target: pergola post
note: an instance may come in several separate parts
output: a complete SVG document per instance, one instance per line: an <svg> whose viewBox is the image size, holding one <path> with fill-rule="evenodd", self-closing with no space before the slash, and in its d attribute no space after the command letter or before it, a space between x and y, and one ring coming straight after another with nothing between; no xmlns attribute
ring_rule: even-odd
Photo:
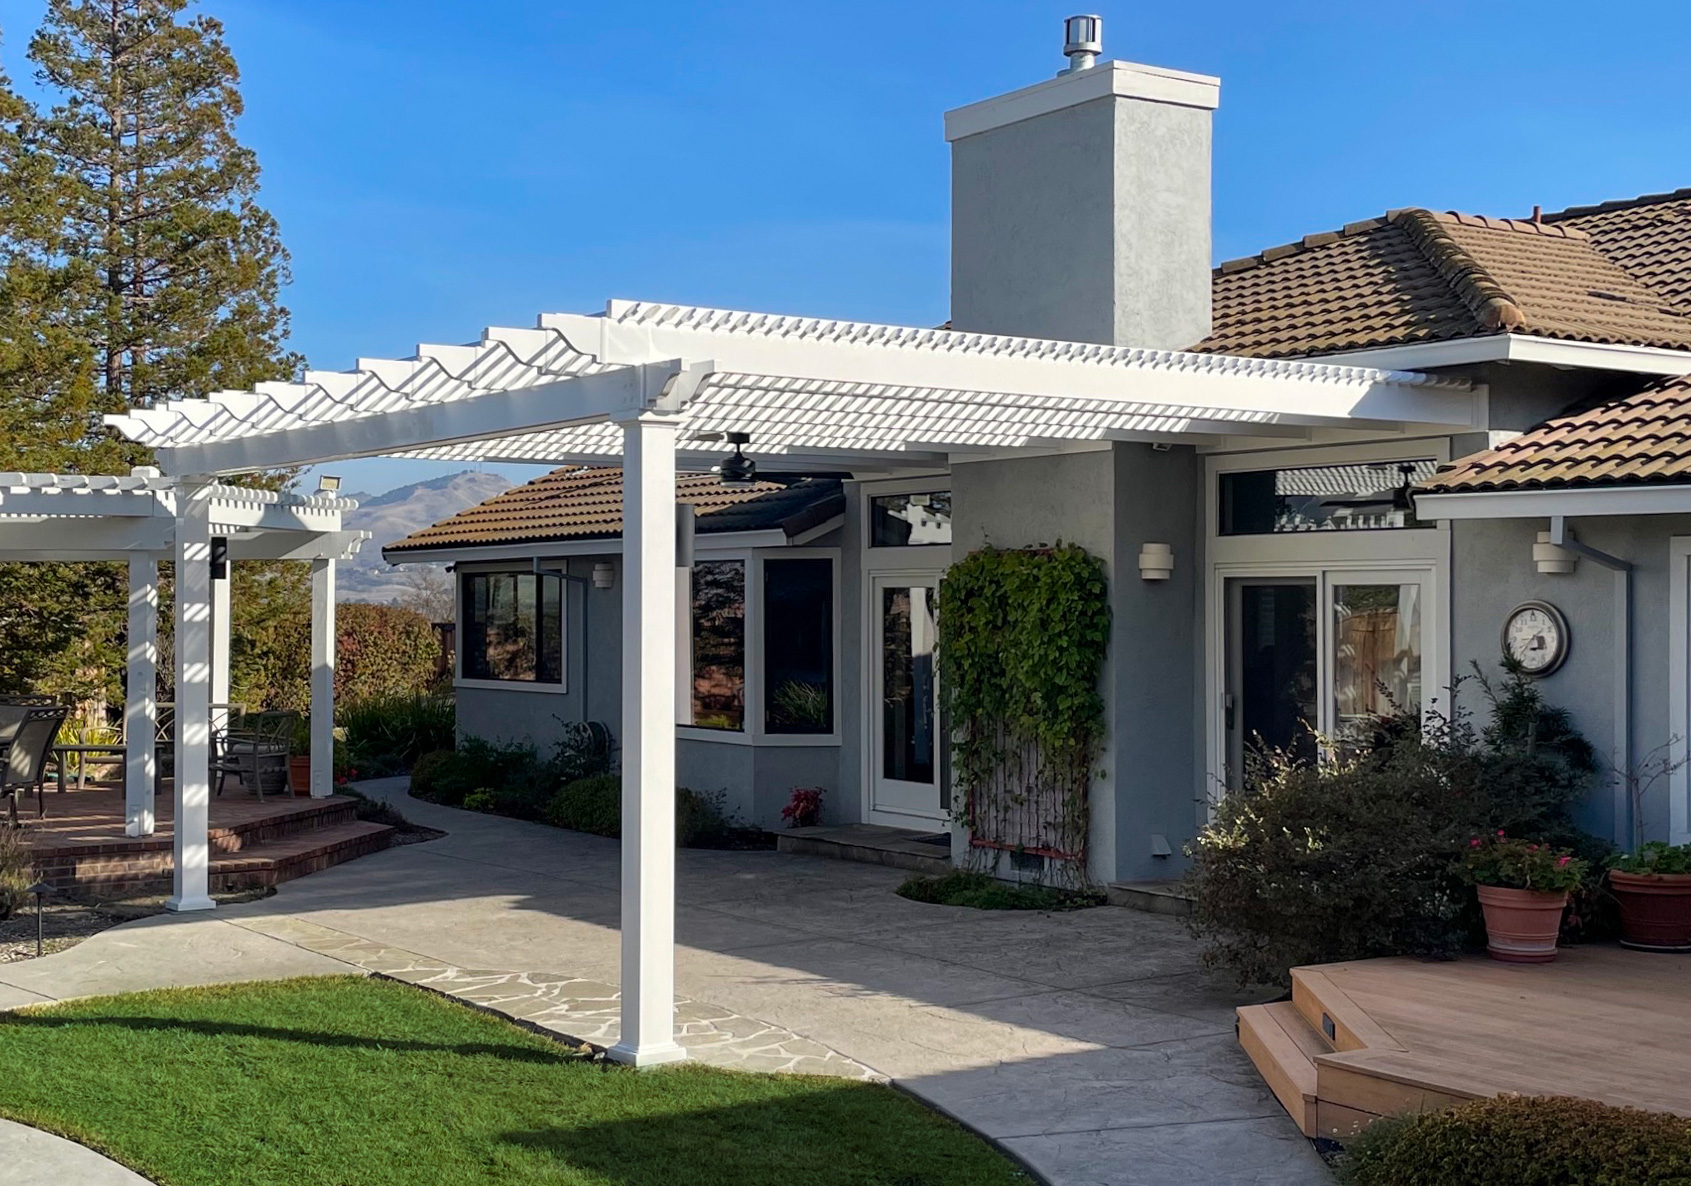
<svg viewBox="0 0 1691 1186"><path fill-rule="evenodd" d="M165 907L180 912L215 908L209 893L210 726L212 634L210 487L182 485L177 488L175 548L175 702L174 857L173 892Z"/></svg>
<svg viewBox="0 0 1691 1186"><path fill-rule="evenodd" d="M154 798L156 771L157 722L156 718L157 668L158 561L152 554L133 552L128 559L129 592L128 601L126 693L124 715L125 758L125 835L132 837L150 836L155 830Z"/></svg>
<svg viewBox="0 0 1691 1186"><path fill-rule="evenodd" d="M311 577L312 610L311 614L310 793L313 798L326 798L333 794L334 744L334 685L336 646L335 601L335 559L312 560Z"/></svg>
<svg viewBox="0 0 1691 1186"><path fill-rule="evenodd" d="M675 464L676 416L648 413L623 421L623 625L621 912L621 1038L608 1054L614 1061L641 1067L676 1061L686 1056L674 1037L675 734L675 673L676 539Z"/></svg>

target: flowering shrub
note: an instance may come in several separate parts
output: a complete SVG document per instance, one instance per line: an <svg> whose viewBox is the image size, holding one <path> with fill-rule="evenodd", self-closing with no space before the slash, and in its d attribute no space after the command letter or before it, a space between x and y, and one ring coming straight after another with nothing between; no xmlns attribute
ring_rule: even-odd
<svg viewBox="0 0 1691 1186"><path fill-rule="evenodd" d="M818 825L821 820L821 813L824 791L820 788L795 788L792 792L790 803L782 809L781 816L789 828L809 827Z"/></svg>
<svg viewBox="0 0 1691 1186"><path fill-rule="evenodd" d="M1672 846L1660 841L1654 841L1641 846L1635 853L1619 855L1610 862L1610 869L1631 874L1691 874L1691 844Z"/></svg>
<svg viewBox="0 0 1691 1186"><path fill-rule="evenodd" d="M1567 850L1508 836L1500 828L1493 837L1473 837L1464 858L1464 866L1470 879L1478 885L1549 892L1570 892L1581 884L1589 863L1575 857Z"/></svg>

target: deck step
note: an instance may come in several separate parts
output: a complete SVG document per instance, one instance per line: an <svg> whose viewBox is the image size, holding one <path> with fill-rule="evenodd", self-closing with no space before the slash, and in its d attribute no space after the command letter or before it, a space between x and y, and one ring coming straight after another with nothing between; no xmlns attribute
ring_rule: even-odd
<svg viewBox="0 0 1691 1186"><path fill-rule="evenodd" d="M211 886L215 890L224 891L274 886L387 848L396 830L388 825L356 821L311 830L246 848L239 853L215 858L210 865Z"/></svg>
<svg viewBox="0 0 1691 1186"><path fill-rule="evenodd" d="M1292 1002L1275 1003L1240 1007L1237 1011L1239 1041L1268 1086L1305 1136L1314 1137L1318 1132L1316 1056L1331 1052L1332 1046L1310 1027Z"/></svg>

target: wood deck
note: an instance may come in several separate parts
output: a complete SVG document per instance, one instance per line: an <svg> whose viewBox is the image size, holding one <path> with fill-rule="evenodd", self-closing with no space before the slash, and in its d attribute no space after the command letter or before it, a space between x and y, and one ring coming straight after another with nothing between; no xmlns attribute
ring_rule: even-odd
<svg viewBox="0 0 1691 1186"><path fill-rule="evenodd" d="M1476 957L1441 964L1408 959L1378 959L1295 969L1292 1003L1240 1009L1240 1042L1303 1132L1342 1139L1375 1117L1436 1108L1495 1094L1566 1095L1691 1116L1691 958L1594 945L1563 949L1552 965L1511 965Z"/></svg>
<svg viewBox="0 0 1691 1186"><path fill-rule="evenodd" d="M316 799L277 795L263 799L234 788L210 801L208 837L211 850L211 877L214 891L272 885L387 847L393 830L387 826L357 821L355 800L345 796ZM106 787L46 794L46 818L34 818L34 796L20 804L24 842L34 856L36 875L58 888L124 893L155 889L169 883L173 867L173 796L167 793L155 797L156 830L152 836L132 838L124 835L125 805L122 789Z"/></svg>

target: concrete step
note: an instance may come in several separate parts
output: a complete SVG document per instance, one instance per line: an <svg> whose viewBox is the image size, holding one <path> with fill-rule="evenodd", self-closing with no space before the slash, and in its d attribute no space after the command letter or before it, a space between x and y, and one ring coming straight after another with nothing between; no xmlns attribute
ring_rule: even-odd
<svg viewBox="0 0 1691 1186"><path fill-rule="evenodd" d="M1237 1011L1239 1042L1265 1082L1305 1136L1315 1137L1319 1130L1316 1057L1333 1049L1307 1022L1291 1002L1239 1007Z"/></svg>
<svg viewBox="0 0 1691 1186"><path fill-rule="evenodd" d="M851 824L791 829L778 833L777 848L779 852L877 864L927 874L944 874L952 868L948 834L864 824ZM945 844L937 843L940 837L945 837Z"/></svg>
<svg viewBox="0 0 1691 1186"><path fill-rule="evenodd" d="M1185 916L1192 912L1193 900L1179 879L1110 883L1106 891L1109 902L1114 905L1162 915Z"/></svg>

